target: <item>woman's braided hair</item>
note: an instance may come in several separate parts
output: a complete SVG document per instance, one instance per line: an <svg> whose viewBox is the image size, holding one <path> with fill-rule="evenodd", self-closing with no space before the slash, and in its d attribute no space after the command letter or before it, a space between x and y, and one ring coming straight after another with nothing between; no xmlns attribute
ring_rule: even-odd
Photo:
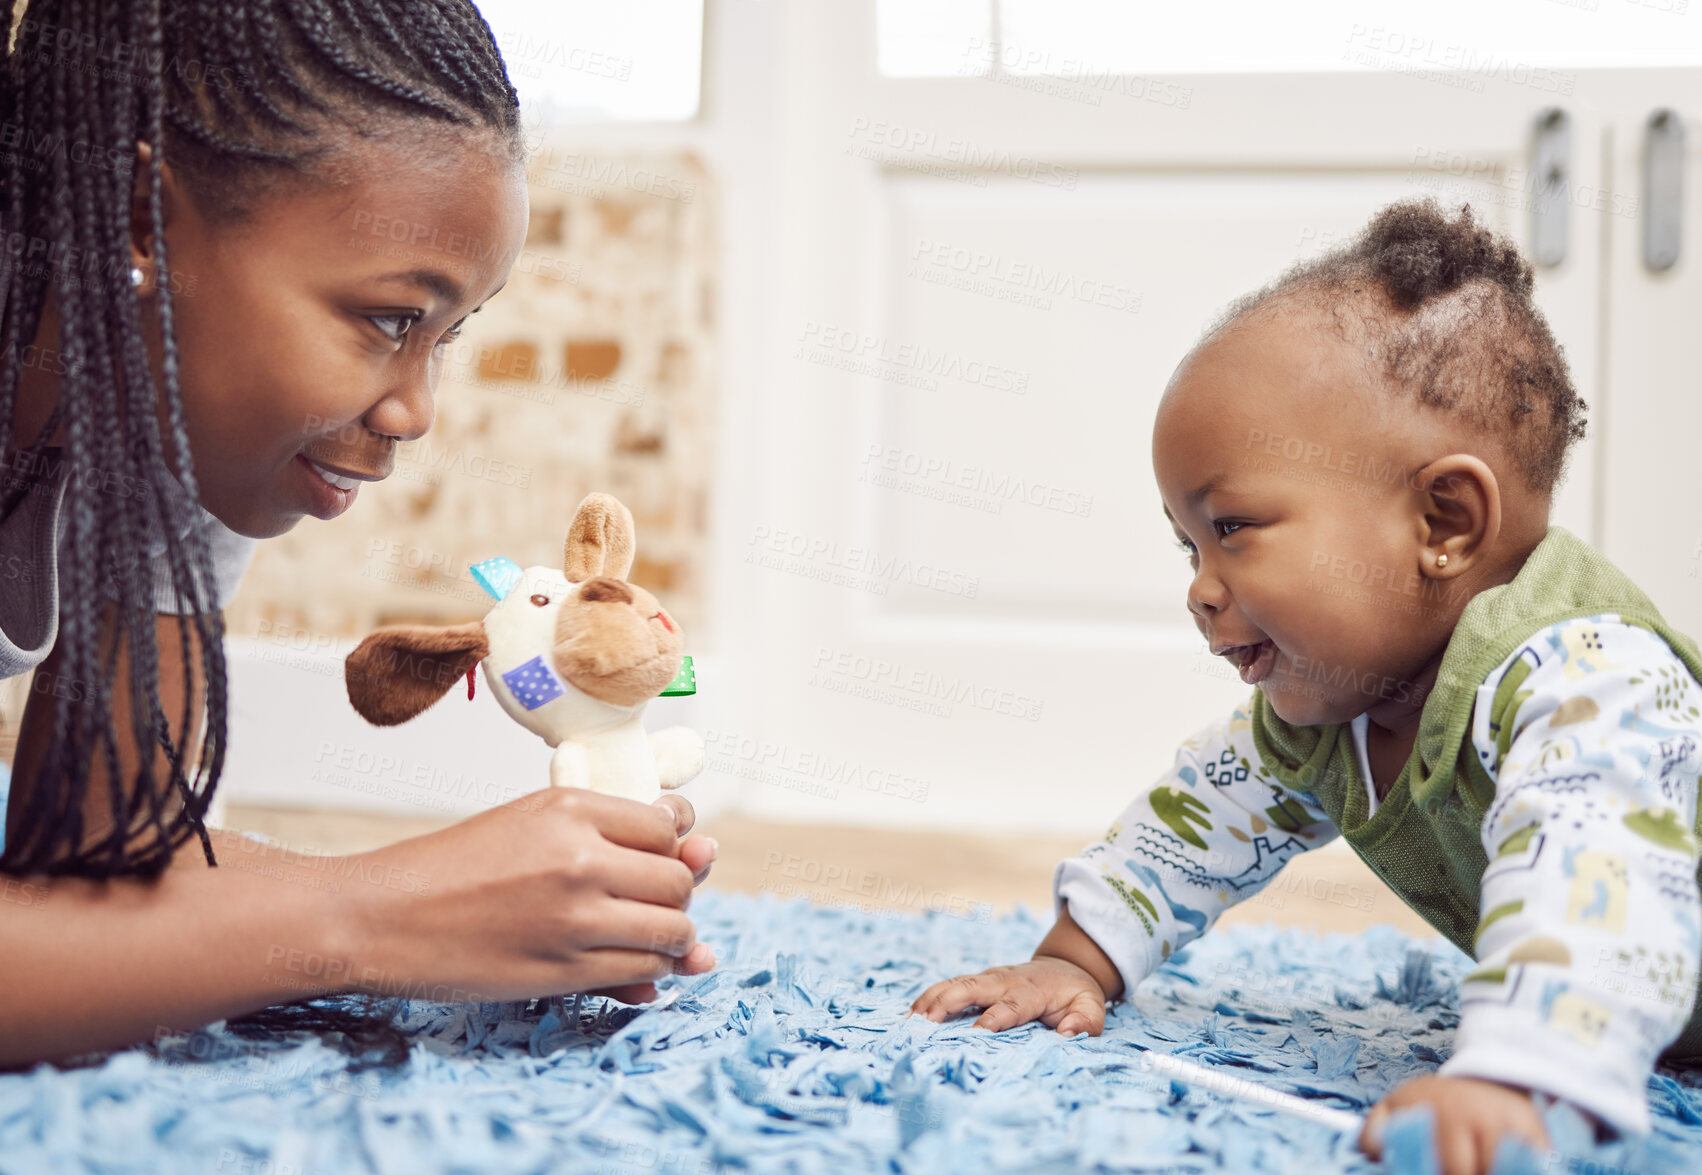
<svg viewBox="0 0 1702 1175"><path fill-rule="evenodd" d="M208 546L201 527L184 417L160 192L162 163L169 163L201 210L216 220L242 219L267 197L331 176L342 149L418 122L496 134L519 157L519 105L490 29L469 0L34 0L14 21L0 85L0 455L16 454L0 472L0 520L33 488L15 469L40 469L56 428L63 425L65 539L59 548L61 677L76 687L55 691L53 729L39 777L14 819L0 868L98 877L157 873L193 832L214 861L202 821L223 766L228 716L222 630ZM203 684L208 720L198 760L173 738L159 697L155 613L143 537L159 533L184 609L181 649L187 675ZM153 284L164 354L157 384L144 343L142 307L130 280L131 217L139 142L152 145L146 187L158 268ZM12 436L23 364L45 359L33 346L49 292L59 314L58 396L46 427L33 439ZM115 661L97 647L99 583L117 596L118 638L128 648L130 715L139 765L132 787L121 787L112 707ZM85 846L84 807L94 755L106 762L112 832ZM155 779L159 750L169 762L170 779ZM190 625L199 639L199 664L192 663ZM189 689L179 730L189 730Z"/></svg>
<svg viewBox="0 0 1702 1175"><path fill-rule="evenodd" d="M1533 300L1534 273L1514 242L1475 222L1469 204L1450 217L1432 196L1386 205L1352 240L1298 263L1265 286L1236 300L1209 325L1201 343L1258 309L1294 301L1324 311L1344 334L1363 343L1371 369L1380 371L1389 387L1433 408L1450 413L1504 446L1529 488L1550 495L1563 478L1569 447L1586 434L1586 404L1575 391L1563 350Z"/></svg>

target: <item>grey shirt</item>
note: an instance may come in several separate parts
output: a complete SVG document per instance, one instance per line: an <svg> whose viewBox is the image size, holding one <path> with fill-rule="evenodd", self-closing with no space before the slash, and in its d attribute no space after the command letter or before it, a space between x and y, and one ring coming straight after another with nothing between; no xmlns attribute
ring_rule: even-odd
<svg viewBox="0 0 1702 1175"><path fill-rule="evenodd" d="M65 535L67 517L62 509L66 485L66 469L57 450L48 450L46 455L58 468L22 497L10 516L0 523L0 679L30 671L48 656L57 637L59 606L58 552ZM236 534L197 504L191 526L201 526L209 543L215 581L211 594L221 609L230 602L252 557L256 540ZM157 612L181 613L162 536L156 533L147 544L152 595ZM89 589L113 592L105 587Z"/></svg>

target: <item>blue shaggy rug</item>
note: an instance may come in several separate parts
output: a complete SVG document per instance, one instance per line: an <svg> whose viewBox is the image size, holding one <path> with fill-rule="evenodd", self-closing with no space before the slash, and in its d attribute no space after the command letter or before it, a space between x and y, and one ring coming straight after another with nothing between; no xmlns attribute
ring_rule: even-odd
<svg viewBox="0 0 1702 1175"><path fill-rule="evenodd" d="M724 964L709 976L665 981L664 999L645 1009L585 998L465 1005L406 1002L398 1016L413 1044L405 1065L363 1069L316 1037L285 1034L249 1041L219 1025L69 1066L0 1076L0 1171L209 1172L231 1175L560 1171L689 1175L722 1170L762 1172L1349 1172L1378 1170L1327 1126L1153 1074L1136 1046L1156 1049L1342 1110L1361 1111L1405 1078L1431 1070L1448 1052L1457 1018L1454 991L1465 958L1437 939L1425 944L1385 928L1357 937L1226 926L1178 953L1114 1012L1103 1037L1068 1040L1035 1025L992 1036L963 1019L940 1025L906 1017L909 1001L936 978L1028 956L1045 927L1026 910L998 919L872 912L702 891L691 910ZM1702 1089L1695 1077L1660 1073L1650 1083L1657 1133L1528 1169L1549 1172L1694 1172L1702 1168ZM1390 1164L1404 1173L1425 1170L1422 1153Z"/></svg>

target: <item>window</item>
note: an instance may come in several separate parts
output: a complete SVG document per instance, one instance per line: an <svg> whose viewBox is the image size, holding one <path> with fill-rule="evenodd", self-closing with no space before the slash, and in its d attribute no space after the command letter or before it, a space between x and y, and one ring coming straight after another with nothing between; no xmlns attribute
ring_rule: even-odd
<svg viewBox="0 0 1702 1175"><path fill-rule="evenodd" d="M680 121L695 118L699 107L703 27L703 1L693 0L475 0L480 11L490 25L529 124L622 121Z"/></svg>
<svg viewBox="0 0 1702 1175"><path fill-rule="evenodd" d="M1212 4L1149 0L879 0L877 11L878 69L887 76L984 76L995 73L1093 77L1111 74L1313 71L1465 72L1519 80L1532 69L1702 65L1702 10L1702 0L1407 0L1369 7L1360 0L1309 0L1302 4L1278 4L1265 0L1220 0Z"/></svg>
<svg viewBox="0 0 1702 1175"><path fill-rule="evenodd" d="M987 0L877 0L877 48L879 73L897 77L986 74L989 70L984 59L992 38L993 5Z"/></svg>

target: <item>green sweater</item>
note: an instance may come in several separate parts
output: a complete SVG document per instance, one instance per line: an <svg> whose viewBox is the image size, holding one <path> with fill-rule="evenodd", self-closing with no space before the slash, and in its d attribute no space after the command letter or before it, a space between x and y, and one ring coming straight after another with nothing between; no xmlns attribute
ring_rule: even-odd
<svg viewBox="0 0 1702 1175"><path fill-rule="evenodd" d="M1276 715L1262 689L1254 692L1251 733L1264 764L1280 786L1313 796L1357 854L1418 914L1470 956L1480 917L1480 882L1489 862L1479 835L1484 816L1495 797L1495 783L1472 749L1469 729L1477 690L1502 662L1537 631L1562 620L1609 612L1659 635L1702 683L1702 654L1693 640L1669 626L1646 595L1605 557L1564 528L1552 525L1512 582L1484 590L1469 600L1447 645L1433 691L1424 703L1414 747L1396 782L1371 816L1348 725L1292 726ZM1515 665L1497 690L1490 719L1502 732L1509 732L1521 701L1516 689L1528 668ZM1682 1036L1666 1052L1667 1057L1702 1057L1702 1001L1695 1001ZM1699 803L1694 833L1702 839L1702 807Z"/></svg>

